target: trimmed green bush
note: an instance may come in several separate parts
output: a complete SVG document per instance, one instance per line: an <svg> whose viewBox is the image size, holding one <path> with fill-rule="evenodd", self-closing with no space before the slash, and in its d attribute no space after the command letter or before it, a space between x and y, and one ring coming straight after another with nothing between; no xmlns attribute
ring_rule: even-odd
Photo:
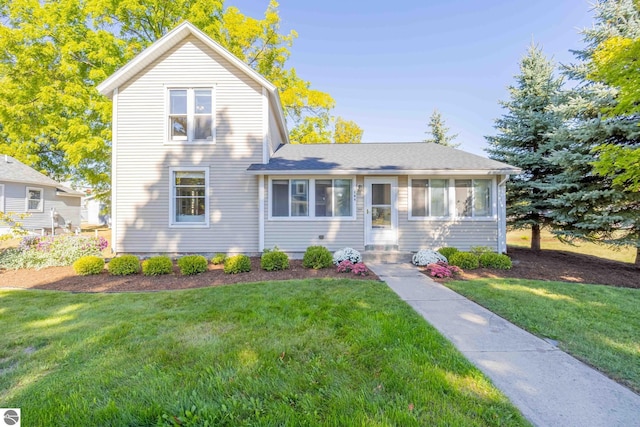
<svg viewBox="0 0 640 427"><path fill-rule="evenodd" d="M261 257L261 268L266 271L284 270L289 268L289 259L286 253L280 251L277 247L272 250L266 249Z"/></svg>
<svg viewBox="0 0 640 427"><path fill-rule="evenodd" d="M225 261L227 257L226 254L222 253L216 253L214 257L210 260L213 265L217 265L224 264Z"/></svg>
<svg viewBox="0 0 640 427"><path fill-rule="evenodd" d="M470 252L457 252L452 255L448 260L448 264L458 266L464 270L468 270L477 269L479 266L479 258L474 254Z"/></svg>
<svg viewBox="0 0 640 427"><path fill-rule="evenodd" d="M245 255L240 254L227 258L224 263L224 273L229 274L235 274L243 272L247 272L251 271L251 261L249 257Z"/></svg>
<svg viewBox="0 0 640 427"><path fill-rule="evenodd" d="M471 247L470 247L469 251L479 257L483 254L486 253L494 253L494 250L487 246L473 246Z"/></svg>
<svg viewBox="0 0 640 427"><path fill-rule="evenodd" d="M123 255L118 257L114 258L108 263L107 268L110 274L116 276L124 276L133 274L137 274L140 270L140 262L138 258L134 255Z"/></svg>
<svg viewBox="0 0 640 427"><path fill-rule="evenodd" d="M333 267L333 255L326 247L322 246L311 246L306 249L303 258L303 266L306 268L319 269Z"/></svg>
<svg viewBox="0 0 640 427"><path fill-rule="evenodd" d="M143 275L148 276L155 276L168 274L172 273L173 269L173 263L171 259L167 256L155 256L143 261L142 262L142 271Z"/></svg>
<svg viewBox="0 0 640 427"><path fill-rule="evenodd" d="M507 255L495 253L483 253L479 258L479 262L482 267L500 269L507 270L512 268L512 261Z"/></svg>
<svg viewBox="0 0 640 427"><path fill-rule="evenodd" d="M193 275L201 273L207 271L207 267L208 263L206 258L201 255L187 255L178 259L177 263L180 269L182 275Z"/></svg>
<svg viewBox="0 0 640 427"><path fill-rule="evenodd" d="M459 252L459 250L457 248L453 247L443 247L439 249L438 248L438 252L447 258L447 260L455 253Z"/></svg>
<svg viewBox="0 0 640 427"><path fill-rule="evenodd" d="M73 268L77 275L96 275L101 273L104 269L105 263L104 259L96 256L84 256L76 260L73 264Z"/></svg>

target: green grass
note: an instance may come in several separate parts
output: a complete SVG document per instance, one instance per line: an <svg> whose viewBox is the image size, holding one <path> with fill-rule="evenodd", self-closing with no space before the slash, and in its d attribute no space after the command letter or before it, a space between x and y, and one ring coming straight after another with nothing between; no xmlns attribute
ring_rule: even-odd
<svg viewBox="0 0 640 427"><path fill-rule="evenodd" d="M450 282L446 285L517 325L540 337L558 340L560 348L597 368L612 378L640 393L640 290L605 286L513 279L478 279L480 280Z"/></svg>
<svg viewBox="0 0 640 427"><path fill-rule="evenodd" d="M609 246L586 242L580 242L575 245L571 245L561 242L552 234L547 230L541 230L541 249L546 250L554 250L571 252L589 255L607 259L634 264L636 256L636 248L629 246L614 248ZM531 244L531 230L512 230L507 233L507 243L509 246L530 248Z"/></svg>
<svg viewBox="0 0 640 427"><path fill-rule="evenodd" d="M491 383L442 337L383 283L344 280L272 282L182 291L129 294L78 294L38 291L0 291L0 401L4 407L21 407L25 425L170 425L180 419L180 425L477 425L528 425L521 415Z"/></svg>

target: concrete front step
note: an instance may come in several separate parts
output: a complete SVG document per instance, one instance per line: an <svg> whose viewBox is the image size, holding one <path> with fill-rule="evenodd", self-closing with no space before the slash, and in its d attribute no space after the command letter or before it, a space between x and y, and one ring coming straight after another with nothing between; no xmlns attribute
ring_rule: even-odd
<svg viewBox="0 0 640 427"><path fill-rule="evenodd" d="M365 264L369 262L384 263L411 263L412 253L408 252L403 252L396 250L366 250L361 253L363 260Z"/></svg>

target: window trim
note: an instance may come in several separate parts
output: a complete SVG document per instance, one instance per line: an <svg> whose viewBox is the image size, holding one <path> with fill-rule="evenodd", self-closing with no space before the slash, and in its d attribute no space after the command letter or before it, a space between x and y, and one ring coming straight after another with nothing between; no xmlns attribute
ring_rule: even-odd
<svg viewBox="0 0 640 427"><path fill-rule="evenodd" d="M36 213L40 213L44 212L44 192L43 188L27 186L25 194L25 212L29 213L31 212ZM29 201L34 199L29 199L29 191L40 191L40 204L38 209L29 209Z"/></svg>
<svg viewBox="0 0 640 427"><path fill-rule="evenodd" d="M169 228L210 228L210 190L209 167L169 167L169 191L170 195L169 200ZM175 172L204 172L205 176L205 223L180 223L175 220L176 199L175 182L174 178Z"/></svg>
<svg viewBox="0 0 640 427"><path fill-rule="evenodd" d="M492 176L485 177L479 176L448 176L450 177L417 175L415 176L409 176L407 186L408 212L408 221L449 221L453 220L458 221L479 221L496 220L498 217L496 177ZM412 215L412 192L414 179L444 179L448 180L448 216L429 216L421 217ZM455 180L471 180L472 196L472 216L456 216L455 191ZM476 180L487 180L491 182L491 215L487 216L473 216L475 212L475 195L474 184Z"/></svg>
<svg viewBox="0 0 640 427"><path fill-rule="evenodd" d="M308 176L270 176L268 180L268 195L267 199L268 209L268 220L279 221L351 221L356 220L357 203L356 180L356 176ZM334 180L351 180L351 216L316 216L316 211L315 184L317 180L331 180L333 185ZM291 180L309 180L308 197L308 216L291 216ZM273 216L273 200L272 181L287 180L289 183L288 197L289 196L288 216Z"/></svg>
<svg viewBox="0 0 640 427"><path fill-rule="evenodd" d="M170 85L165 85L164 130L164 145L204 145L215 144L217 139L216 106L216 84L194 85L186 85L172 84ZM212 122L211 127L212 136L211 140L205 139L193 139L193 134L195 130L194 126L196 114L194 110L195 94L196 90L211 90L211 106L212 110L211 114ZM187 131L188 135L186 139L172 139L170 127L171 123L170 117L171 115L171 98L170 94L172 90L187 90Z"/></svg>
<svg viewBox="0 0 640 427"><path fill-rule="evenodd" d="M408 208L408 220L439 220L448 219L452 216L451 209L451 178L435 177L424 177L417 176L413 177L409 177L407 188ZM429 183L429 189L431 189L431 180L443 180L447 181L447 215L443 216L415 216L412 214L413 208L413 180L427 180ZM428 203L428 211L431 212L431 199L429 196Z"/></svg>

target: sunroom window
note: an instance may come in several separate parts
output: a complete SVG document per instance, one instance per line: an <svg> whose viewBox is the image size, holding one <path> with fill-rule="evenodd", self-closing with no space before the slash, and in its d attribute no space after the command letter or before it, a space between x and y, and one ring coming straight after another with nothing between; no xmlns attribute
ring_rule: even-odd
<svg viewBox="0 0 640 427"><path fill-rule="evenodd" d="M461 180L455 180L455 198L456 216L461 217L488 217L493 215L492 208L492 196L491 185L492 181L487 179L465 179Z"/></svg>
<svg viewBox="0 0 640 427"><path fill-rule="evenodd" d="M272 179L271 184L271 217L353 217L353 198L352 179Z"/></svg>
<svg viewBox="0 0 640 427"><path fill-rule="evenodd" d="M443 217L449 215L448 206L448 179L413 179L411 185L411 215L414 217Z"/></svg>

